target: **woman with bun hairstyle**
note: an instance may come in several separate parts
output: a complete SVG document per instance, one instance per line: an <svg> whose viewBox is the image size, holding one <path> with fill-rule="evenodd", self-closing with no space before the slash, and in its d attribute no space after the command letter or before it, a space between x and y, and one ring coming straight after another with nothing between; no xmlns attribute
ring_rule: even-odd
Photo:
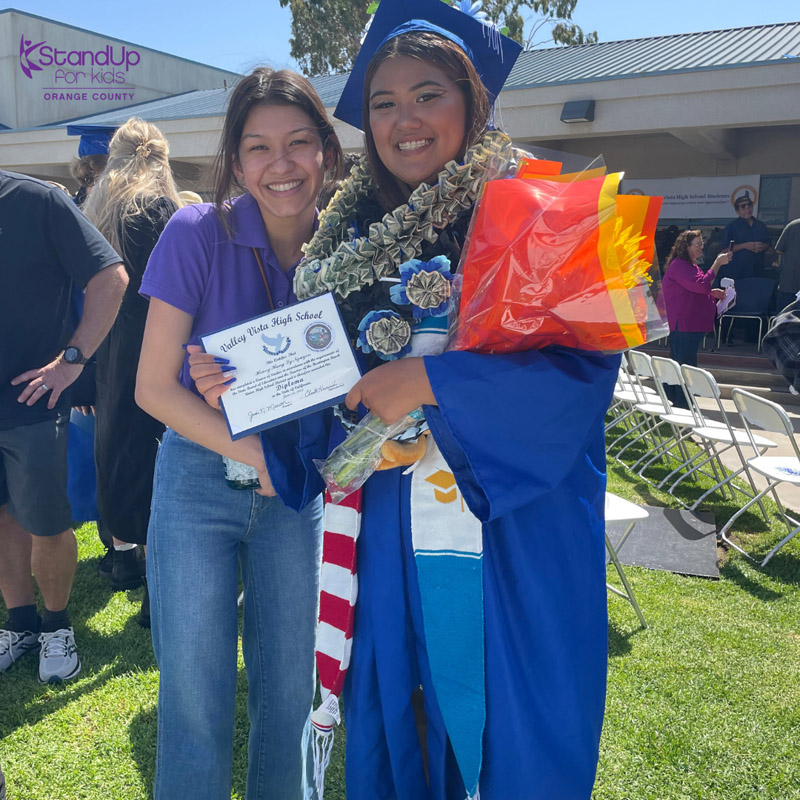
<svg viewBox="0 0 800 800"><path fill-rule="evenodd" d="M153 643L160 671L157 754L154 793L156 800L230 798L239 625L237 603L240 576L244 592L242 646L248 681L249 742L246 799L251 800L302 800L302 730L314 692L314 646L322 507L319 476L294 471L284 453L291 449L280 426L272 432L276 446L267 463L258 435L232 441L224 418L202 401L190 377L184 346L198 345L199 336L295 302L291 281L304 244L316 226L316 201L327 175L337 177L341 162L341 149L319 98L305 78L291 71L260 68L242 79L231 93L216 162L215 202L186 205L175 214L151 257L140 292L151 299L137 382L137 402L167 426L158 454L149 534L148 577L151 588ZM223 456L255 469L260 484L254 489L231 488L226 482ZM303 420L308 429L326 428L322 414Z"/></svg>
<svg viewBox="0 0 800 800"><path fill-rule="evenodd" d="M146 545L156 453L164 425L138 407L134 399L136 376L148 305L139 290L148 259L167 223L180 204L169 161L169 143L156 126L137 118L131 118L116 131L109 145L108 162L83 207L84 212L122 257L130 281L114 325L96 354L95 455L99 515L105 528L113 537L112 586L118 590L136 588L142 584L142 563L136 545ZM149 597L146 584L138 622L146 628L150 625Z"/></svg>

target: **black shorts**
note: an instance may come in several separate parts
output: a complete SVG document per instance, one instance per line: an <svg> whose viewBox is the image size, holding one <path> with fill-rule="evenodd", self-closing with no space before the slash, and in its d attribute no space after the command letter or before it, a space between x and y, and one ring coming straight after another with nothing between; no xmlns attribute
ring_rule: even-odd
<svg viewBox="0 0 800 800"><path fill-rule="evenodd" d="M67 462L68 416L62 413L56 418L36 424L0 431L0 506L8 504L11 515L31 534L44 537L56 535L72 527L72 512L67 493Z"/></svg>

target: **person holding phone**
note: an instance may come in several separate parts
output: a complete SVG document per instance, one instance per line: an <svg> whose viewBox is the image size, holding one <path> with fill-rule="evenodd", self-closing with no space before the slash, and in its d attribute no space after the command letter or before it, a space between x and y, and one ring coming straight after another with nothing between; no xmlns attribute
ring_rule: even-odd
<svg viewBox="0 0 800 800"><path fill-rule="evenodd" d="M696 229L685 231L678 236L667 260L668 265L662 283L670 331L670 357L679 363L697 366L697 354L701 340L706 333L713 331L716 317L716 301L724 297L725 289L712 287L723 267L731 262L732 254L729 249L719 253L708 272L703 272L697 264L703 253L704 242L702 232ZM667 396L675 407L687 407L686 401L680 386L665 386Z"/></svg>

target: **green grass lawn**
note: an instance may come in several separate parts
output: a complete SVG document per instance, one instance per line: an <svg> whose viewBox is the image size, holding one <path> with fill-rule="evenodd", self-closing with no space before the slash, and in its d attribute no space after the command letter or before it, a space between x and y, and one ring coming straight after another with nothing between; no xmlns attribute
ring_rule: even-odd
<svg viewBox="0 0 800 800"><path fill-rule="evenodd" d="M608 702L594 800L739 800L800 798L800 535L762 569L737 554L724 554L719 582L630 567L626 569L651 628L642 631L628 602L609 595L610 639ZM27 658L0 677L0 760L7 775L9 800L144 800L150 796L154 767L158 676L148 633L136 621L142 590L114 594L95 569L102 549L93 524L78 530L80 560L70 609L84 669L78 679L59 687L42 687L36 680L36 658ZM672 497L656 491L611 461L608 489L634 501L657 505L678 505ZM244 701L246 681L241 663L233 796L244 797L247 724ZM748 547L762 553L783 534L779 523L768 529L756 514L742 517ZM344 800L342 738L340 734L326 786L326 800ZM737 505L714 496L707 503L721 525ZM683 496L698 495L697 488L689 486ZM612 566L608 577L617 582Z"/></svg>

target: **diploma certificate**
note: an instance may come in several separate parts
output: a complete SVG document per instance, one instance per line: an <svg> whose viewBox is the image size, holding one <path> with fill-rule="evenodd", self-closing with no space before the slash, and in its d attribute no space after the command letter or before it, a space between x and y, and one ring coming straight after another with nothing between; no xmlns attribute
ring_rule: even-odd
<svg viewBox="0 0 800 800"><path fill-rule="evenodd" d="M361 376L333 295L328 293L199 337L206 352L229 359L236 368L236 380L220 398L231 436L234 440L340 402Z"/></svg>

